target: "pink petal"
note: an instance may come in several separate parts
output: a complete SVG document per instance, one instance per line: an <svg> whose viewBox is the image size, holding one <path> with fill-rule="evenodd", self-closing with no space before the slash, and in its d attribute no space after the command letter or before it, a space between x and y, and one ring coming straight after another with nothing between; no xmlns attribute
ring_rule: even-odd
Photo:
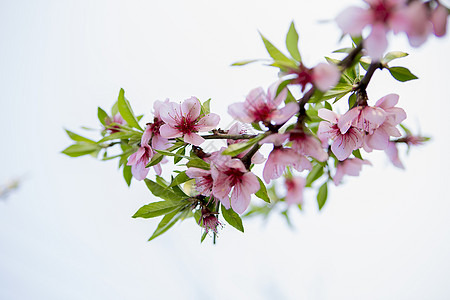
<svg viewBox="0 0 450 300"><path fill-rule="evenodd" d="M267 143L271 143L275 145L276 146L280 146L289 138L289 134L287 133L283 134L277 133L276 134L272 134L266 137L258 143L262 144Z"/></svg>
<svg viewBox="0 0 450 300"><path fill-rule="evenodd" d="M378 23L372 26L372 30L368 38L364 41L364 45L367 50L369 55L372 59L376 61L380 61L387 47L388 42L386 37L387 31L385 25L380 23Z"/></svg>
<svg viewBox="0 0 450 300"><path fill-rule="evenodd" d="M151 138L153 134L151 127L151 125L147 125L147 126L142 136L141 141L141 145L148 145Z"/></svg>
<svg viewBox="0 0 450 300"><path fill-rule="evenodd" d="M338 159L338 160L342 161L349 157L353 150L354 150L354 146L350 143L344 143L343 140L344 140L343 136L340 136L336 138L336 139L332 144L331 149L332 151Z"/></svg>
<svg viewBox="0 0 450 300"><path fill-rule="evenodd" d="M399 95L395 94L389 94L381 98L376 102L375 107L379 107L385 110L393 107L397 104L399 99Z"/></svg>
<svg viewBox="0 0 450 300"><path fill-rule="evenodd" d="M165 124L160 127L160 135L165 138L171 138L180 137L182 136L182 132L175 128L170 126L169 124Z"/></svg>
<svg viewBox="0 0 450 300"><path fill-rule="evenodd" d="M324 92L335 86L338 82L340 78L341 74L338 68L334 65L329 64L325 63L320 63L315 67L313 69L313 81L315 86L320 90Z"/></svg>
<svg viewBox="0 0 450 300"><path fill-rule="evenodd" d="M203 177L211 175L211 171L210 170L206 170L194 167L189 167L186 171L186 175L191 178Z"/></svg>
<svg viewBox="0 0 450 300"><path fill-rule="evenodd" d="M211 113L206 115L197 122L195 126L196 130L204 132L205 131L209 131L215 128L218 124L220 120L220 118L217 114Z"/></svg>
<svg viewBox="0 0 450 300"><path fill-rule="evenodd" d="M448 12L447 8L442 5L438 5L438 6L432 13L431 17L431 21L433 25L433 30L435 35L439 37L445 36L446 32L447 22Z"/></svg>
<svg viewBox="0 0 450 300"><path fill-rule="evenodd" d="M271 179L279 178L284 170L284 168L279 166L277 163L276 159L276 155L273 150L269 155L263 170L263 177L264 181L268 184L269 183Z"/></svg>
<svg viewBox="0 0 450 300"><path fill-rule="evenodd" d="M254 119L252 113L251 115L245 104L241 102L237 103L236 103L229 105L228 109L228 113L235 119L241 122L246 123L250 123L254 121Z"/></svg>
<svg viewBox="0 0 450 300"><path fill-rule="evenodd" d="M414 47L417 47L421 45L427 40L428 36L432 31L433 29L432 25L429 21L428 16L428 8L420 1L414 1L407 7L408 26L406 30L408 37L410 45Z"/></svg>
<svg viewBox="0 0 450 300"><path fill-rule="evenodd" d="M393 165L401 169L404 169L404 165L402 163L399 158L398 151L397 146L396 148L396 143L390 142L385 152L389 158Z"/></svg>
<svg viewBox="0 0 450 300"><path fill-rule="evenodd" d="M160 113L161 107L167 105L169 103L169 99L167 99L163 102L158 100L154 102L153 107L154 111L153 114L155 118L160 119L161 119Z"/></svg>
<svg viewBox="0 0 450 300"><path fill-rule="evenodd" d="M395 107L394 107L387 110L387 115L386 122L390 124L391 125L397 125L399 124L407 118L406 112L401 108Z"/></svg>
<svg viewBox="0 0 450 300"><path fill-rule="evenodd" d="M187 143L191 144L195 146L199 146L201 144L206 140L199 135L195 133L191 133L189 134L185 134L184 137L184 141Z"/></svg>
<svg viewBox="0 0 450 300"><path fill-rule="evenodd" d="M170 102L166 103L160 107L160 116L163 121L167 124L173 127L174 127L178 124L177 121L181 119L181 105L178 103Z"/></svg>
<svg viewBox="0 0 450 300"><path fill-rule="evenodd" d="M251 159L251 163L254 164L260 164L267 160L266 159L258 150L252 157Z"/></svg>
<svg viewBox="0 0 450 300"><path fill-rule="evenodd" d="M288 205L298 204L302 203L303 199L303 190L307 181L304 178L300 177L295 177L293 178L284 180L287 188L287 191L285 199Z"/></svg>
<svg viewBox="0 0 450 300"><path fill-rule="evenodd" d="M386 149L388 145L389 141L389 135L382 129L384 128L380 128L376 130L375 130L373 134L371 135L366 136L365 141L367 145L373 149L382 150Z"/></svg>
<svg viewBox="0 0 450 300"><path fill-rule="evenodd" d="M337 24L343 32L355 36L360 35L364 27L371 23L372 23L373 18L371 14L368 10L358 7L349 7L340 13L336 18Z"/></svg>
<svg viewBox="0 0 450 300"><path fill-rule="evenodd" d="M333 138L335 135L335 131L332 127L333 125L328 122L324 121L323 121L319 123L317 135L322 142L324 143L324 141Z"/></svg>
<svg viewBox="0 0 450 300"><path fill-rule="evenodd" d="M294 162L292 166L298 171L300 172L304 170L312 170L312 165L310 161L304 156L303 155L299 155L297 159L298 160Z"/></svg>
<svg viewBox="0 0 450 300"><path fill-rule="evenodd" d="M251 198L251 194L256 193L260 189L260 185L258 180L253 173L248 172L242 176L242 182L235 185L232 192L230 202L231 200L231 206L236 213L242 214L248 207L250 203Z"/></svg>
<svg viewBox="0 0 450 300"><path fill-rule="evenodd" d="M181 106L182 117L183 116L185 116L188 121L195 121L200 115L201 109L201 105L199 100L195 97L191 97L183 102Z"/></svg>
<svg viewBox="0 0 450 300"><path fill-rule="evenodd" d="M299 105L295 102L291 102L286 104L283 108L274 111L271 116L272 121L274 121L276 125L281 124L282 124L286 122L299 111Z"/></svg>
<svg viewBox="0 0 450 300"><path fill-rule="evenodd" d="M275 107L279 106L282 102L284 102L287 96L288 92L287 88L283 88L285 89L281 90L279 94L274 98L272 98L269 94L269 99L273 101L272 102Z"/></svg>
<svg viewBox="0 0 450 300"><path fill-rule="evenodd" d="M159 163L155 165L154 164L153 168L156 174L159 176L162 174L162 168L161 163Z"/></svg>
<svg viewBox="0 0 450 300"><path fill-rule="evenodd" d="M345 134L351 126L354 120L360 115L362 108L361 106L353 108L352 109L348 111L343 115L339 118L338 123L337 123L341 133Z"/></svg>
<svg viewBox="0 0 450 300"><path fill-rule="evenodd" d="M367 106L363 108L355 126L360 129L369 133L370 134L372 134L374 130L380 126L385 121L386 117L386 113L380 108L376 107L371 107Z"/></svg>
<svg viewBox="0 0 450 300"><path fill-rule="evenodd" d="M328 121L334 124L337 124L338 122L338 115L332 111L324 108L318 110L318 116L323 119Z"/></svg>
<svg viewBox="0 0 450 300"><path fill-rule="evenodd" d="M170 147L170 143L169 143L168 139L164 138L159 135L154 135L152 139L152 148L154 149L161 150L165 150Z"/></svg>

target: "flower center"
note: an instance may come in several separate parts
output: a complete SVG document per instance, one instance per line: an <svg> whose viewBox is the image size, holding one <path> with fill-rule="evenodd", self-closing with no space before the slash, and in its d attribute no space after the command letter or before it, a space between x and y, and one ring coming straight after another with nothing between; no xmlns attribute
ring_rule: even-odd
<svg viewBox="0 0 450 300"><path fill-rule="evenodd" d="M231 185L233 186L237 184L242 182L242 177L244 173L244 172L237 170L239 169L231 168L224 172L226 175L230 177L231 181Z"/></svg>
<svg viewBox="0 0 450 300"><path fill-rule="evenodd" d="M195 131L195 125L196 121L192 121L192 120L184 116L176 123L178 123L175 128L177 129L184 134L189 134Z"/></svg>
<svg viewBox="0 0 450 300"><path fill-rule="evenodd" d="M372 7L374 18L376 22L387 23L388 20L390 15L390 10L386 5L384 1L380 1Z"/></svg>

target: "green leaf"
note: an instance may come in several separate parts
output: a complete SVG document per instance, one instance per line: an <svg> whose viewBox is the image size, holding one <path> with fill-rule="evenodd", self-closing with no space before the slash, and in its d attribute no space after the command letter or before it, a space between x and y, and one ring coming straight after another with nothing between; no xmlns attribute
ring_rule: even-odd
<svg viewBox="0 0 450 300"><path fill-rule="evenodd" d="M270 203L270 199L267 193L267 190L265 185L262 180L258 177L257 177L260 184L260 189L255 193L255 197L256 196L261 199L265 201L266 202Z"/></svg>
<svg viewBox="0 0 450 300"><path fill-rule="evenodd" d="M95 144L95 141L92 140L84 137L68 130L66 128L65 130L68 135L73 141L80 142L84 142L88 143Z"/></svg>
<svg viewBox="0 0 450 300"><path fill-rule="evenodd" d="M352 48L348 47L349 48L342 48L334 51L331 53L350 53L354 49L356 48Z"/></svg>
<svg viewBox="0 0 450 300"><path fill-rule="evenodd" d="M147 186L154 196L161 198L167 201L178 202L184 200L185 198L179 195L174 192L169 188L165 188L165 187L151 180L146 178L147 179L144 179Z"/></svg>
<svg viewBox="0 0 450 300"><path fill-rule="evenodd" d="M127 186L130 186L131 184L132 177L131 166L125 165L124 164L123 171L123 176L127 184Z"/></svg>
<svg viewBox="0 0 450 300"><path fill-rule="evenodd" d="M167 156L179 157L180 159L185 158L189 160L191 159L191 157L180 154L179 155L180 150L177 151L177 153L173 153L165 150L155 150L156 152L161 154ZM184 150L184 148L181 148L181 150Z"/></svg>
<svg viewBox="0 0 450 300"><path fill-rule="evenodd" d="M88 143L84 143L80 142L72 145L63 150L62 153L71 157L77 157L96 152L97 151L101 149L97 146L98 145Z"/></svg>
<svg viewBox="0 0 450 300"><path fill-rule="evenodd" d="M288 32L286 38L286 46L288 50L291 55L296 61L301 62L301 56L299 52L298 45L299 36L295 28L294 22L292 21Z"/></svg>
<svg viewBox="0 0 450 300"><path fill-rule="evenodd" d="M161 201L159 202L154 202L143 206L131 217L136 218L151 218L167 214L172 212L175 210L180 208L180 203L176 203L168 201Z"/></svg>
<svg viewBox="0 0 450 300"><path fill-rule="evenodd" d="M281 61L290 64L294 63L279 50L269 41L260 33L260 35L264 43L266 49L270 56L276 61Z"/></svg>
<svg viewBox="0 0 450 300"><path fill-rule="evenodd" d="M185 147L180 148L177 152L176 151L177 156L174 156L174 164L177 164L183 157L185 153ZM187 158L190 159L190 158L191 157Z"/></svg>
<svg viewBox="0 0 450 300"><path fill-rule="evenodd" d="M308 174L306 178L306 182L305 186L307 187L311 187L312 183L319 178L324 174L324 168L322 165L318 164L315 164L312 169Z"/></svg>
<svg viewBox="0 0 450 300"><path fill-rule="evenodd" d="M144 130L140 127L140 126L133 112L129 102L125 97L124 94L125 93L123 89L121 89L119 93L118 102L118 108L120 113L122 117L127 123L130 126L138 129L142 131Z"/></svg>
<svg viewBox="0 0 450 300"><path fill-rule="evenodd" d="M179 219L179 215L177 211L175 211L165 215L158 225L156 229L152 235L149 239L149 241L150 241L164 233L174 225Z"/></svg>
<svg viewBox="0 0 450 300"><path fill-rule="evenodd" d="M351 38L355 46L356 46L360 43L362 42L362 36L352 36Z"/></svg>
<svg viewBox="0 0 450 300"><path fill-rule="evenodd" d="M133 137L137 137L140 139L142 135L143 134L135 131L127 131L125 132L116 132L106 136L97 142L97 144L99 144L110 140L121 139L129 139Z"/></svg>
<svg viewBox="0 0 450 300"><path fill-rule="evenodd" d="M259 124L260 123L254 122L250 124L252 125L252 126L255 130L262 131L262 129Z"/></svg>
<svg viewBox="0 0 450 300"><path fill-rule="evenodd" d="M396 59L408 56L408 53L403 52L399 51L392 51L387 53L382 60L383 61L381 62L386 64L395 59Z"/></svg>
<svg viewBox="0 0 450 300"><path fill-rule="evenodd" d="M242 232L244 232L244 228L242 222L242 220L238 214L232 210L232 208L231 207L228 211L222 204L221 207L222 214L224 218L227 222L229 224L235 228Z"/></svg>
<svg viewBox="0 0 450 300"><path fill-rule="evenodd" d="M359 149L357 149L353 151L352 154L357 158L363 160L363 159L362 157Z"/></svg>
<svg viewBox="0 0 450 300"><path fill-rule="evenodd" d="M392 76L397 80L401 82L405 82L411 80L418 79L418 77L411 73L407 68L401 67L390 67L388 69Z"/></svg>
<svg viewBox="0 0 450 300"><path fill-rule="evenodd" d="M317 203L318 201L319 210L321 210L325 204L326 203L328 191L327 190L327 182L325 182L319 189L317 196Z"/></svg>
<svg viewBox="0 0 450 300"><path fill-rule="evenodd" d="M194 167L207 170L210 170L210 165L201 159L197 158L193 158L195 159L191 159L186 165L188 167Z"/></svg>
<svg viewBox="0 0 450 300"><path fill-rule="evenodd" d="M161 162L164 157L164 155L158 153L154 155L150 161L146 166L146 168L153 166Z"/></svg>
<svg viewBox="0 0 450 300"><path fill-rule="evenodd" d="M242 66L255 62L259 61L258 59L254 59L252 60L245 60L236 62L231 65L232 66Z"/></svg>
<svg viewBox="0 0 450 300"><path fill-rule="evenodd" d="M98 107L98 118L101 123L101 124L105 126L106 124L106 119L110 118L109 117L108 115L102 108Z"/></svg>
<svg viewBox="0 0 450 300"><path fill-rule="evenodd" d="M118 113L119 113L118 102L117 100L112 107L111 110L111 115L114 116Z"/></svg>
<svg viewBox="0 0 450 300"><path fill-rule="evenodd" d="M201 114L204 115L209 114L210 112L210 103L211 99L209 99L205 101L201 106Z"/></svg>
<svg viewBox="0 0 450 300"><path fill-rule="evenodd" d="M349 108L350 110L356 103L356 99L357 101L356 94L357 93L354 93L350 95L348 100Z"/></svg>
<svg viewBox="0 0 450 300"><path fill-rule="evenodd" d="M185 172L181 172L183 173L180 173L175 177L170 185L170 187L172 187L183 183L192 179L188 176L187 176Z"/></svg>
<svg viewBox="0 0 450 300"><path fill-rule="evenodd" d="M226 155L235 156L244 151L250 148L255 144L267 136L264 134L262 134L243 143L238 143L230 145L229 147L222 152L222 155Z"/></svg>

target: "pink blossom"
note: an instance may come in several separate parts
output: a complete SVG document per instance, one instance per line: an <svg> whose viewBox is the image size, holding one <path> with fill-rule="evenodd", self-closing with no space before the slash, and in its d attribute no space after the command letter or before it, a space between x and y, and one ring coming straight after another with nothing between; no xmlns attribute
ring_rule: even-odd
<svg viewBox="0 0 450 300"><path fill-rule="evenodd" d="M331 139L332 141L331 149L337 158L341 161L349 157L353 150L360 148L363 144L363 137L361 132L357 127L350 126L345 133L342 133L341 129L338 125L339 119L341 116L327 109L320 109L318 112L319 117L325 120L319 123L318 134L319 139Z"/></svg>
<svg viewBox="0 0 450 300"><path fill-rule="evenodd" d="M126 125L126 123L120 114L120 113L115 114L112 119L108 117L105 118L105 120L106 130L111 134L113 133L120 132L120 126L118 125Z"/></svg>
<svg viewBox="0 0 450 300"><path fill-rule="evenodd" d="M311 69L307 68L302 64L296 69L290 71L290 74L294 74L297 76L293 79L292 84L299 84L301 87L301 91L304 92L308 84L313 84L320 90L324 92L335 86L338 82L340 78L341 74L338 68L334 65L329 64L325 63L320 63Z"/></svg>
<svg viewBox="0 0 450 300"><path fill-rule="evenodd" d="M323 149L319 140L310 134L305 133L303 129L297 129L289 130L289 139L292 143L292 149L298 153L304 155L310 156L321 162L328 160L328 155Z"/></svg>
<svg viewBox="0 0 450 300"><path fill-rule="evenodd" d="M160 127L160 133L162 137L167 138L184 137L184 141L193 145L197 146L205 141L197 132L209 131L213 129L218 125L220 118L217 114L211 113L202 117L200 116L201 108L200 102L196 97L191 97L183 102L181 105L178 103L170 102L160 107L160 117L166 123Z"/></svg>
<svg viewBox="0 0 450 300"><path fill-rule="evenodd" d="M397 104L399 97L397 94L388 94L380 99L376 102L375 107L382 109L386 113L386 117L383 123L370 134L365 137L365 141L364 149L369 152L373 149L382 150L387 149L390 137L391 136L396 137L400 137L401 135L400 131L395 127L399 124L406 119L406 114L404 110L400 108L394 106Z"/></svg>
<svg viewBox="0 0 450 300"><path fill-rule="evenodd" d="M351 109L346 113L339 119L338 125L342 133L346 132L351 125L361 130L371 134L384 122L386 118L386 114L383 109L377 107L363 106L358 106Z"/></svg>
<svg viewBox="0 0 450 300"><path fill-rule="evenodd" d="M191 178L195 178L195 187L198 192L202 195L206 196L210 196L212 191L213 185L213 179L211 175L211 171L193 167L191 167L186 170L186 175Z"/></svg>
<svg viewBox="0 0 450 300"><path fill-rule="evenodd" d="M287 190L286 196L285 199L288 205L299 204L303 203L303 190L307 181L304 178L300 177L293 177L291 178L287 178L285 179L285 183Z"/></svg>
<svg viewBox="0 0 450 300"><path fill-rule="evenodd" d="M133 177L138 180L144 180L148 174L149 170L146 166L149 162L152 157L154 156L155 152L149 144L151 139L152 139L153 133L150 125L148 125L142 136L140 146L136 152L130 155L128 159L127 165L132 166L132 171ZM155 170L156 174L161 175L162 171L161 164L163 161L153 166L154 170Z"/></svg>
<svg viewBox="0 0 450 300"><path fill-rule="evenodd" d="M336 173L333 178L333 182L334 182L336 186L340 184L344 175L355 176L359 176L359 174L361 170L363 165L372 165L369 161L356 158L350 158L338 163L336 171Z"/></svg>
<svg viewBox="0 0 450 300"><path fill-rule="evenodd" d="M390 142L389 141L388 146L385 150L385 152L388 157L394 166L395 166L401 169L404 169L404 166L399 157L397 146L395 142Z"/></svg>
<svg viewBox="0 0 450 300"><path fill-rule="evenodd" d="M269 155L269 156L263 170L263 177L266 183L268 183L272 180L281 177L287 166L291 166L295 169L300 172L304 170L311 170L312 166L309 160L303 155L298 154L297 152L290 148L286 148L279 146L274 146L274 148Z"/></svg>
<svg viewBox="0 0 450 300"><path fill-rule="evenodd" d="M130 155L127 165L131 166L132 167L132 171L133 177L138 180L142 180L145 179L149 171L149 169L145 167L153 156L153 152L150 146L146 145L145 146L138 147L140 148L136 152Z"/></svg>
<svg viewBox="0 0 450 300"><path fill-rule="evenodd" d="M228 108L228 113L237 120L244 123L261 122L269 123L272 121L276 124L283 124L299 111L299 107L297 103L292 102L286 104L281 110L276 108L286 99L287 93L287 88L283 89L277 96L276 93L279 83L278 81L269 87L267 95L262 88L258 88L251 90L244 102L235 103L230 105Z"/></svg>
<svg viewBox="0 0 450 300"><path fill-rule="evenodd" d="M201 212L201 216L199 220L199 225L203 227L205 229L206 233L209 233L209 231L213 231L216 235L217 233L217 227L222 226L221 222L218 219L216 215L218 213L213 213L208 210L204 208L202 208Z"/></svg>
<svg viewBox="0 0 450 300"><path fill-rule="evenodd" d="M361 35L363 29L367 26L371 26L371 32L364 43L369 55L375 60L380 60L387 47L387 40L386 35L391 29L396 33L406 28L408 22L406 18L403 10L406 6L405 5L406 0L364 0L370 6L366 9L359 7L350 7L346 9L337 16L336 21L343 32L355 36Z"/></svg>
<svg viewBox="0 0 450 300"><path fill-rule="evenodd" d="M211 166L211 173L213 180L213 185L212 194L218 199L219 199L226 209L232 208L236 212L240 214L246 210L250 203L251 195L260 189L260 185L256 176L252 173L247 171L241 160L237 159L233 159L229 156L222 155L222 158L215 160Z"/></svg>

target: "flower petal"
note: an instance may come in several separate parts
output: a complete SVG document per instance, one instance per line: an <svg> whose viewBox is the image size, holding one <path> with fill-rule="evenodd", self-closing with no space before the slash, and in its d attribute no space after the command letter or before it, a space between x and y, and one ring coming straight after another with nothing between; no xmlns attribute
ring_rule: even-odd
<svg viewBox="0 0 450 300"><path fill-rule="evenodd" d="M171 138L180 137L182 136L182 132L175 128L170 126L169 124L165 124L160 127L160 135L165 138Z"/></svg>
<svg viewBox="0 0 450 300"><path fill-rule="evenodd" d="M209 131L215 128L219 123L220 119L219 115L212 113L206 115L197 122L195 126L195 129L202 132L207 131Z"/></svg>
<svg viewBox="0 0 450 300"><path fill-rule="evenodd" d="M299 111L299 105L295 102L292 102L288 103L282 108L273 112L271 118L277 125L280 124L284 123L288 120Z"/></svg>
<svg viewBox="0 0 450 300"><path fill-rule="evenodd" d="M337 24L344 33L347 33L353 36L360 35L364 27L372 22L373 18L369 11L365 9L358 7L349 7L340 13L336 18Z"/></svg>
<svg viewBox="0 0 450 300"><path fill-rule="evenodd" d="M185 134L184 137L184 141L187 143L191 144L195 146L199 146L201 144L206 140L199 135L195 133L191 133L189 134Z"/></svg>
<svg viewBox="0 0 450 300"><path fill-rule="evenodd" d="M386 36L387 30L384 24L378 23L372 26L372 30L370 34L365 41L364 44L370 57L376 61L380 61L386 49L388 44Z"/></svg>
<svg viewBox="0 0 450 300"><path fill-rule="evenodd" d="M313 81L315 86L320 90L324 92L335 86L338 82L341 76L339 69L334 65L329 64L325 63L320 63L315 67L313 69Z"/></svg>
<svg viewBox="0 0 450 300"><path fill-rule="evenodd" d="M195 97L191 97L183 102L181 106L181 108L182 116L186 117L187 120L192 122L196 120L200 115L201 109L201 105L199 100Z"/></svg>

